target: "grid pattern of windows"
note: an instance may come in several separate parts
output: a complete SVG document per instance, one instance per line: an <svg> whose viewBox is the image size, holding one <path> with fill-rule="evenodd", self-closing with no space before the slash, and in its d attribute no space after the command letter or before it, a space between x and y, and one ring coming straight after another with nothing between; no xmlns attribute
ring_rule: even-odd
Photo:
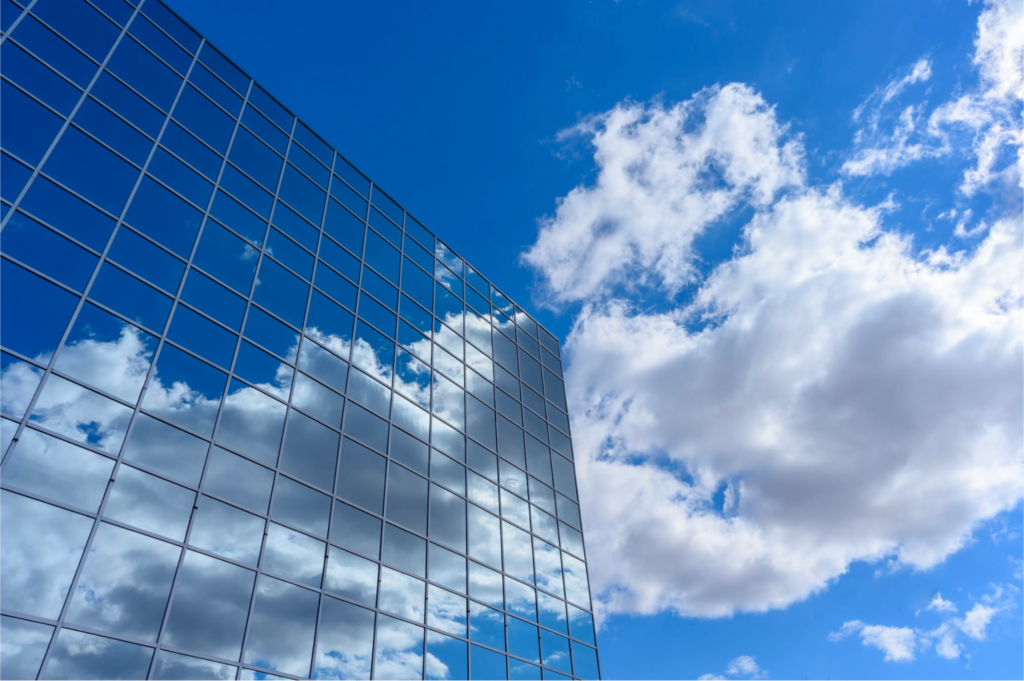
<svg viewBox="0 0 1024 681"><path fill-rule="evenodd" d="M4 678L598 678L597 654L558 341L157 0L0 0L2 256L0 442L2 457L2 669Z"/></svg>

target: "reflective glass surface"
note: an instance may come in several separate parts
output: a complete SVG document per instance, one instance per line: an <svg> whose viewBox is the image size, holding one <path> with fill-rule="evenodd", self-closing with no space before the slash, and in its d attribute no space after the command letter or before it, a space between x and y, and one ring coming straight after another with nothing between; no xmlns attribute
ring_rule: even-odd
<svg viewBox="0 0 1024 681"><path fill-rule="evenodd" d="M274 678L277 674L323 678L529 678L597 675L597 654L559 341L413 217L158 0L42 0L29 4L4 0L0 138L0 400L2 677L60 678Z"/></svg>

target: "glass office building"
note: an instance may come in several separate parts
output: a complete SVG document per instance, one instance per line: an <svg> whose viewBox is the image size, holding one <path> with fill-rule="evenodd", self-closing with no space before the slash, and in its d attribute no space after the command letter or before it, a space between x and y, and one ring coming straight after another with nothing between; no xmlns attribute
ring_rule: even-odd
<svg viewBox="0 0 1024 681"><path fill-rule="evenodd" d="M2 0L0 127L2 415L1 675L5 678L598 678L597 653L558 341L157 0Z"/></svg>

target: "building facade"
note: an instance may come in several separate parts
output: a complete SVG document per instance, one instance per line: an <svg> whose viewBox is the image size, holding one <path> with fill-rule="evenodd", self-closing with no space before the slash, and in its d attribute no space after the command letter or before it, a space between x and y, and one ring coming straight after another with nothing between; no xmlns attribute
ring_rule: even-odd
<svg viewBox="0 0 1024 681"><path fill-rule="evenodd" d="M0 110L2 425L0 595L3 678L598 678L597 652L558 341L158 0L2 0Z"/></svg>

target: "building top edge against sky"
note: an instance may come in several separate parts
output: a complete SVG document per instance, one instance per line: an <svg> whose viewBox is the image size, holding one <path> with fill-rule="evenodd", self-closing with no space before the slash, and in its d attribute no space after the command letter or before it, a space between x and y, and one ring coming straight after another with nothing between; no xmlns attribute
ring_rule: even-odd
<svg viewBox="0 0 1024 681"><path fill-rule="evenodd" d="M147 8L158 6L169 15L167 18L181 23L184 32L178 36L171 35L167 26L161 26L164 32L181 47L188 50L181 41L191 37L211 52L206 55L200 54L196 59L240 96L245 97L243 81L251 83L255 94L264 103L252 102L281 131L288 134L281 124L290 116L295 126L294 141L327 167L320 153L336 154L342 166L334 164L333 175L370 204L368 209L369 225L379 231L382 225L373 221L375 210L389 222L423 246L430 248L425 242L434 241L432 248L438 260L445 262L453 272L480 293L487 294L493 307L518 323L519 316L523 315L539 330L532 334L560 358L560 339L525 311L518 303L507 296L491 281L482 275L434 232L423 224L375 182L353 164L334 146L305 124L300 117L260 86L257 81L172 9L159 0L147 0L140 11L148 17ZM464 275L457 275L456 269L464 269ZM367 196L368 190L372 186L373 197ZM325 149L319 150L311 148L320 145ZM510 307L515 314L506 313ZM489 291L478 291L487 287Z"/></svg>

